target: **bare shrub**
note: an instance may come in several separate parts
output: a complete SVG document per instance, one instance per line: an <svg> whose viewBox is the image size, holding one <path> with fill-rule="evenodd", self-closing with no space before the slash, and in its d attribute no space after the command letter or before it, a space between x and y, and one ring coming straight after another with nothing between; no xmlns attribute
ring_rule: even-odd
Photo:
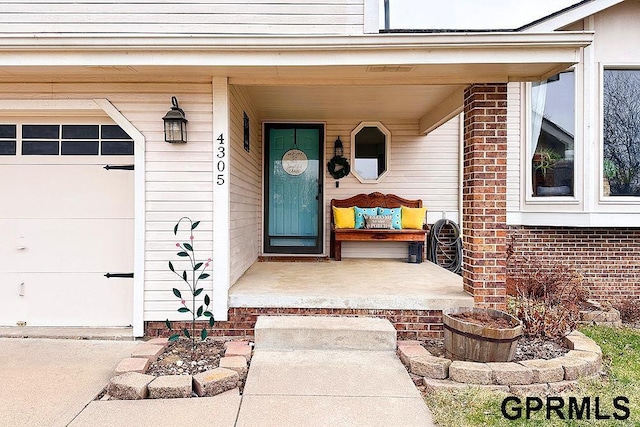
<svg viewBox="0 0 640 427"><path fill-rule="evenodd" d="M621 320L626 323L636 323L640 322L640 299L636 298L630 298L626 299L621 299L616 301L612 303L612 306L620 312Z"/></svg>
<svg viewBox="0 0 640 427"><path fill-rule="evenodd" d="M562 337L573 330L580 318L580 306L588 299L589 293L586 279L574 269L559 262L546 261L538 257L517 257L513 255L513 251L509 250L508 264L510 273L507 282L507 292L510 297L508 301L508 309L511 314L519 318L523 323L523 333L531 338L559 341Z"/></svg>

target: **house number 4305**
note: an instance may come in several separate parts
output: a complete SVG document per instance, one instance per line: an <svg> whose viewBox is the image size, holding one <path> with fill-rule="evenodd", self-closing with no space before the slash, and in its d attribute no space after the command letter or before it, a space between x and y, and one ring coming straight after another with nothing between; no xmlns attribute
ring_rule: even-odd
<svg viewBox="0 0 640 427"><path fill-rule="evenodd" d="M216 167L218 172L217 176L216 185L222 185L225 183L224 172L226 168L226 148L223 135L221 133L217 139L219 143L217 147L217 152L216 156L218 159Z"/></svg>

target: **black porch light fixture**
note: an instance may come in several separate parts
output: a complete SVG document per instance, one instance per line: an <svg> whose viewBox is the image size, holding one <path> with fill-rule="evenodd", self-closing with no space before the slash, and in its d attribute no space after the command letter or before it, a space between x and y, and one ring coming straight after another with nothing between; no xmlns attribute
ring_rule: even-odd
<svg viewBox="0 0 640 427"><path fill-rule="evenodd" d="M334 143L334 155L339 157L343 156L343 144L339 136L336 141Z"/></svg>
<svg viewBox="0 0 640 427"><path fill-rule="evenodd" d="M180 108L176 97L172 96L171 101L172 105L171 110L169 110L163 118L164 122L164 133L165 141L171 143L187 143L187 123L188 121L185 117L184 111Z"/></svg>

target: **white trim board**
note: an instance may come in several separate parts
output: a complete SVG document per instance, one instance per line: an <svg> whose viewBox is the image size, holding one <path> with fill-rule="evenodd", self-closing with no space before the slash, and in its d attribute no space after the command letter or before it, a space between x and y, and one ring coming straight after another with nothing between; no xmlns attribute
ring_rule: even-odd
<svg viewBox="0 0 640 427"><path fill-rule="evenodd" d="M636 213L595 213L573 212L562 213L556 212L507 212L507 225L542 226L577 227L640 227L640 216Z"/></svg>
<svg viewBox="0 0 640 427"><path fill-rule="evenodd" d="M578 21L586 18L608 8L623 2L625 0L598 0L586 3L580 6L569 8L565 11L551 17L544 18L539 22L530 26L525 25L523 32L531 33L546 32L554 31Z"/></svg>
<svg viewBox="0 0 640 427"><path fill-rule="evenodd" d="M231 159L230 142L229 84L227 77L213 77L212 82L213 116L212 120L213 126L212 144L213 158L212 168L214 172L213 183L213 256L213 269L212 273L213 285L212 296L213 314L216 321L226 321L228 317L228 299L230 283L231 266L230 261L230 232L229 228L230 218L230 176L229 172Z"/></svg>

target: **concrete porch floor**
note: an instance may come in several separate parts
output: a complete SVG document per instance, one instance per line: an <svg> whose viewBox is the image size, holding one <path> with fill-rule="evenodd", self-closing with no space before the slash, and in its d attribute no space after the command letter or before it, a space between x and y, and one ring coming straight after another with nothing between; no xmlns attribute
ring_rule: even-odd
<svg viewBox="0 0 640 427"><path fill-rule="evenodd" d="M229 290L229 307L331 308L410 310L440 310L452 307L473 307L473 297L463 291L462 278L432 263L411 264L399 259L344 259L338 262L331 260L327 262L255 262Z"/></svg>

